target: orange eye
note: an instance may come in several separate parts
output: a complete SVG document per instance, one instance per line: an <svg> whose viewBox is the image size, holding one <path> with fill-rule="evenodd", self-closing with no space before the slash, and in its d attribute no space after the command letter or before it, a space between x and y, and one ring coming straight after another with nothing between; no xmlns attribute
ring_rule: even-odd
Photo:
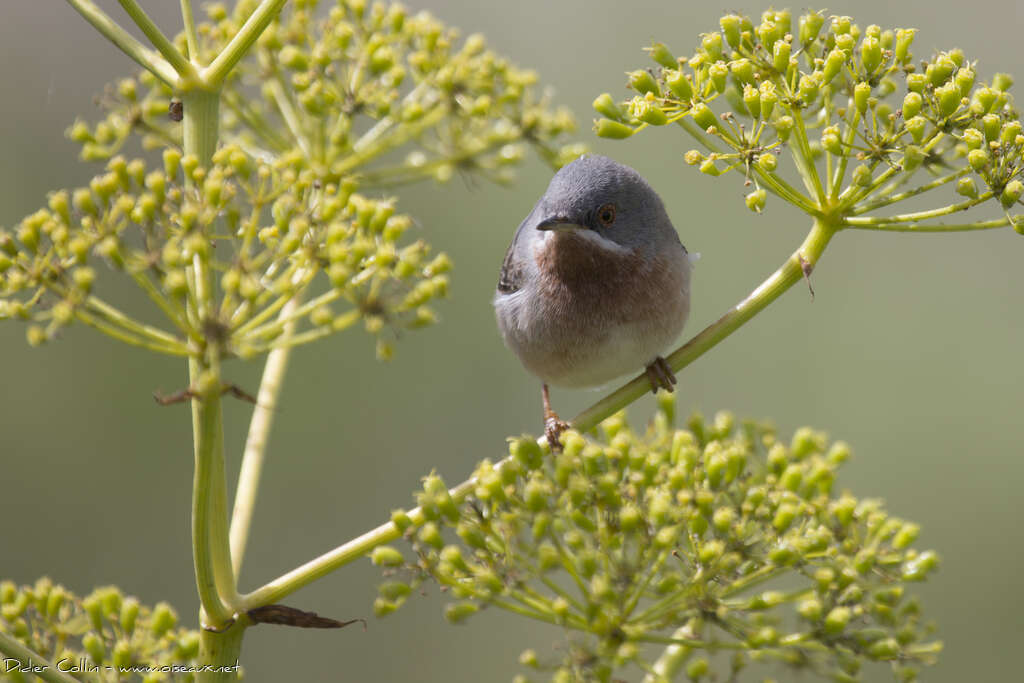
<svg viewBox="0 0 1024 683"><path fill-rule="evenodd" d="M609 226L614 222L616 215L616 210L614 204L604 204L598 211L597 216L600 222L605 226Z"/></svg>

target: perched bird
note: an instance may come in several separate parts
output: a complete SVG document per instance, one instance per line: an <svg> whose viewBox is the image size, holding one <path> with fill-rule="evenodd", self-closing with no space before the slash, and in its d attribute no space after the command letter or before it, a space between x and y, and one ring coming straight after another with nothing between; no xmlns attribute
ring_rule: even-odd
<svg viewBox="0 0 1024 683"><path fill-rule="evenodd" d="M676 379L660 353L680 334L689 312L691 260L656 193L635 170L600 155L585 155L558 171L539 201L518 228L504 258L494 299L498 327L507 346L518 356L524 367L542 381L545 433L553 448L558 447L558 436L566 426L551 409L548 386L593 387L645 366L654 392L660 387L672 392Z"/></svg>

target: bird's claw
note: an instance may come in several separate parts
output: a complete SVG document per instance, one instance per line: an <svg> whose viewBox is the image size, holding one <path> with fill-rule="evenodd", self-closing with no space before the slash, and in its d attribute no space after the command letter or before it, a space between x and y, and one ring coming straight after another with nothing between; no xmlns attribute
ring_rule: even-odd
<svg viewBox="0 0 1024 683"><path fill-rule="evenodd" d="M663 389L668 392L674 392L674 386L677 382L675 375L664 358L658 356L645 370L651 385L652 393L656 393L659 388Z"/></svg>
<svg viewBox="0 0 1024 683"><path fill-rule="evenodd" d="M553 453L562 451L562 445L560 441L560 437L562 433L570 428L569 424L561 420L557 415L552 412L545 416L544 427L544 432L551 450Z"/></svg>

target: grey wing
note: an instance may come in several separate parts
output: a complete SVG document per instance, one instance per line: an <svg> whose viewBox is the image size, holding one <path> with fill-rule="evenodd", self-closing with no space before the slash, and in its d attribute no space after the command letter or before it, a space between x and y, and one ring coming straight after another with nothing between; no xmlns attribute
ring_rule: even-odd
<svg viewBox="0 0 1024 683"><path fill-rule="evenodd" d="M523 235L526 219L516 232L506 252L500 272L496 291L501 294L510 294L522 288L527 276L524 256L519 250L520 242L524 240Z"/></svg>

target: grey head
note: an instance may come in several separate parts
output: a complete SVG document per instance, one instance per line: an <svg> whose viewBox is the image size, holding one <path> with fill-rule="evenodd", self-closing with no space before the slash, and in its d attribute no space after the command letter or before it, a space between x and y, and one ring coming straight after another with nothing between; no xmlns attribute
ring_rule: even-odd
<svg viewBox="0 0 1024 683"><path fill-rule="evenodd" d="M629 250L639 249L644 252L665 248L668 242L678 242L678 238L660 198L643 177L631 168L601 155L585 155L562 168L553 178L547 190L530 215L524 228L540 230L581 229L591 230L601 237Z"/></svg>

